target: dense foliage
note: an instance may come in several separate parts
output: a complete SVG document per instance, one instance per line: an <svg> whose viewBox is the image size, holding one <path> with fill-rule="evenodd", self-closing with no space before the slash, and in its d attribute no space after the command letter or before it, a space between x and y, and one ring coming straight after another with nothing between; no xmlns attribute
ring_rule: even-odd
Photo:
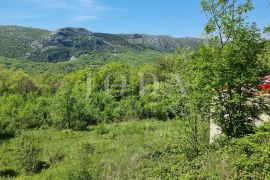
<svg viewBox="0 0 270 180"><path fill-rule="evenodd" d="M116 62L121 62L128 63L133 65L152 64L158 60L166 56L170 56L170 53L163 53L156 51L150 50L140 51L136 51L129 49L125 49L127 50L116 53L104 52L97 52L87 55L82 56L76 59L76 58L71 61L55 63L44 62L40 62L22 59L16 59L10 58L0 57L0 63L6 67L9 68L23 70L31 74L44 74L45 72L54 76L61 74L65 74L79 70L85 69L87 67L98 67L109 63Z"/></svg>
<svg viewBox="0 0 270 180"><path fill-rule="evenodd" d="M178 86L173 86L177 81L174 75L175 70L171 71L177 61L172 59L159 60L157 65L152 67L147 65L140 66L135 69L133 65L122 63L112 63L101 67L89 68L64 75L57 75L53 76L46 73L42 74L30 75L22 71L14 70L10 70L2 67L1 72L1 106L0 110L1 116L1 131L8 133L27 128L38 128L51 126L81 130L85 129L90 125L96 124L102 122L117 122L137 118L155 118L164 120L168 119L172 119L181 115L181 94ZM163 74L160 73L158 79L161 78L160 87L153 96L156 87L151 75L162 70ZM161 65L164 61L171 62L167 70L163 69ZM144 85L142 88L140 82L143 76ZM126 87L122 87L124 81ZM104 84L108 82L107 86Z"/></svg>

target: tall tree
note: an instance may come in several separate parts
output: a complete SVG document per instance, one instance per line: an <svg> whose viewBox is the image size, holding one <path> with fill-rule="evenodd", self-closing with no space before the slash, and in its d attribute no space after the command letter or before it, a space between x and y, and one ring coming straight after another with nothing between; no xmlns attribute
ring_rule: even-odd
<svg viewBox="0 0 270 180"><path fill-rule="evenodd" d="M252 1L248 0L243 1L237 0L228 0L224 1L216 0L202 0L201 6L208 19L208 22L205 27L205 34L209 41L208 46L202 46L198 55L198 59L195 65L201 90L211 94L212 101L210 106L206 106L211 110L213 117L220 126L225 134L231 137L241 137L254 131L254 124L261 114L267 109L263 100L255 95L254 91L257 87L259 83L259 77L263 75L261 70L264 63L257 57L260 51L260 35L255 25L247 23L245 18L245 14L253 9Z"/></svg>

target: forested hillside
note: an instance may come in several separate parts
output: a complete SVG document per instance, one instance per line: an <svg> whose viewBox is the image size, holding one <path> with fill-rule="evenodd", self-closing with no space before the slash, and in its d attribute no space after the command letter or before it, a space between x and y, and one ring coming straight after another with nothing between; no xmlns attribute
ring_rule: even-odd
<svg viewBox="0 0 270 180"><path fill-rule="evenodd" d="M106 52L97 52L86 55L80 56L79 58L75 58L69 61L59 62L56 63L35 61L27 59L9 58L4 57L0 57L0 62L4 67L22 70L32 74L45 73L43 72L59 74L64 74L78 70L84 69L87 67L99 67L106 64L116 62L121 62L128 63L132 65L152 64L163 58L167 56L171 56L174 54L168 53L164 53L152 50L147 50L143 51L137 50L127 50L116 53Z"/></svg>
<svg viewBox="0 0 270 180"><path fill-rule="evenodd" d="M109 53L113 54L128 51L137 51L138 54L143 53L150 50L160 52L173 52L177 46L185 47L186 46L197 50L201 41L200 39L192 38L175 38L167 36L138 35L119 35L100 33L94 33L82 28L64 28L51 32L45 30L13 26L0 26L0 55L6 57L22 59L28 59L36 61L56 62L67 61L94 53Z"/></svg>

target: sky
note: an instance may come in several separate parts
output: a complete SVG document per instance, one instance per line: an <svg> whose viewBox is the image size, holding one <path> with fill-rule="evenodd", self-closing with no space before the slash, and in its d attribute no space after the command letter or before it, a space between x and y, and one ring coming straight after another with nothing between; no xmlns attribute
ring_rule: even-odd
<svg viewBox="0 0 270 180"><path fill-rule="evenodd" d="M85 28L93 32L116 33L140 33L160 35L168 35L176 37L201 37L206 19L200 8L200 0L0 0L0 25L16 25L54 30L65 27L80 27ZM255 8L253 12L248 15L251 22L255 21L260 29L270 24L270 0L253 0Z"/></svg>

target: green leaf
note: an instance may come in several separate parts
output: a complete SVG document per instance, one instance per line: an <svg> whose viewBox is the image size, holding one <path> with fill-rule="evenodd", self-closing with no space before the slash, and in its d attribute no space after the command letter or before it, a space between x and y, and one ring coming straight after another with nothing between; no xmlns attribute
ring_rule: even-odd
<svg viewBox="0 0 270 180"><path fill-rule="evenodd" d="M220 6L221 4L225 4L228 3L229 0L219 0L217 5Z"/></svg>

